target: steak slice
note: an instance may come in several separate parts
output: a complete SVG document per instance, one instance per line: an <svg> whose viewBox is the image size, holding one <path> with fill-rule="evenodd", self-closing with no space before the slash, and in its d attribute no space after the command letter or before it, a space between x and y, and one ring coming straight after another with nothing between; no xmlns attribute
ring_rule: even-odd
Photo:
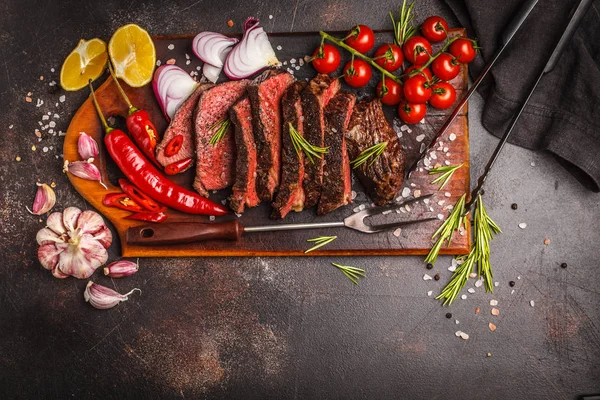
<svg viewBox="0 0 600 400"><path fill-rule="evenodd" d="M254 139L252 123L251 106L248 96L244 96L235 103L229 110L229 117L233 124L235 129L234 133L237 157L236 160L236 176L232 195L229 204L231 209L237 213L243 213L245 206L254 207L260 203L256 190L256 178L257 156L256 147Z"/></svg>
<svg viewBox="0 0 600 400"><path fill-rule="evenodd" d="M332 78L325 74L319 74L311 80L306 88L302 93L302 106L304 118L304 136L310 144L320 147L324 147L324 131L325 127L324 108L340 89L340 83L339 79ZM303 186L306 197L304 207L309 208L315 206L318 202L321 190L323 173L324 157L314 159L312 163L307 157L304 161L305 167L305 173L303 181Z"/></svg>
<svg viewBox="0 0 600 400"><path fill-rule="evenodd" d="M356 98L352 93L340 92L331 100L325 108L325 145L328 149L325 158L323 177L323 184L317 210L317 215L324 215L344 205L351 203L351 172L344 133L349 124Z"/></svg>
<svg viewBox="0 0 600 400"><path fill-rule="evenodd" d="M215 85L207 83L208 84L200 84L196 89L180 106L177 110L165 132L161 141L157 146L156 151L156 158L159 163L165 167L170 164L184 159L194 157L195 149L195 144L193 128L193 119L192 117L200 96L203 92L213 87ZM178 153L168 158L164 153L164 149L172 139L179 135L183 135L183 143L181 148Z"/></svg>
<svg viewBox="0 0 600 400"><path fill-rule="evenodd" d="M302 137L303 133L303 116L301 102L301 92L305 89L306 83L302 81L296 81L287 89L282 98L281 102L283 119L282 134L281 167L281 181L276 199L273 205L273 211L270 218L277 219L283 218L292 210L299 212L303 210L305 196L302 184L304 173L304 152L297 153L292 141L290 134L290 123Z"/></svg>
<svg viewBox="0 0 600 400"><path fill-rule="evenodd" d="M365 188L367 193L377 205L393 202L402 186L403 182L406 158L399 141L397 135L385 117L380 100L376 99L371 100L367 99L361 101L355 105L348 128L345 133L349 155L351 160L355 159L364 150L378 143L387 142L387 146L383 152L373 163L371 158L359 167L353 169Z"/></svg>
<svg viewBox="0 0 600 400"><path fill-rule="evenodd" d="M260 200L271 201L278 188L280 180L281 136L281 98L284 92L294 81L293 76L287 72L271 69L264 72L254 80L248 88L252 111L252 119L258 160L257 169L257 190Z"/></svg>
<svg viewBox="0 0 600 400"><path fill-rule="evenodd" d="M229 118L228 110L239 98L243 96L250 81L246 80L239 80L222 83L202 93L194 113L194 126L196 137L196 174L193 186L196 191L203 196L208 197L208 191L221 189L231 185L234 179L235 157L235 150L233 130L230 126L222 139L214 145L209 143L217 129L216 124Z"/></svg>

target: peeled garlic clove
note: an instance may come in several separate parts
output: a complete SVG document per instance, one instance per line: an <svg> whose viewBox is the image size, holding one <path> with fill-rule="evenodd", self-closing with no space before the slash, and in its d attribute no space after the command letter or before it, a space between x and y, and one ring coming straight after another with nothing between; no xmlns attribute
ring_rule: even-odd
<svg viewBox="0 0 600 400"><path fill-rule="evenodd" d="M56 202L56 198L54 190L48 185L37 182L38 187L35 198L33 203L32 210L27 209L31 213L35 215L40 215L44 214L49 211L53 208Z"/></svg>
<svg viewBox="0 0 600 400"><path fill-rule="evenodd" d="M106 267L104 267L104 274L113 278L119 278L128 276L132 275L138 271L139 265L130 261L126 260L120 260L110 264Z"/></svg>
<svg viewBox="0 0 600 400"><path fill-rule="evenodd" d="M60 258L57 268L64 274L72 276L81 279L85 279L91 276L97 268L106 263L108 257L108 253L102 244L96 240L89 234L83 234L75 240L72 237L69 242L70 246L67 250L60 254Z"/></svg>
<svg viewBox="0 0 600 400"><path fill-rule="evenodd" d="M76 227L77 221L82 212L79 208L75 207L67 207L63 212L62 218L64 226L68 232L74 232Z"/></svg>
<svg viewBox="0 0 600 400"><path fill-rule="evenodd" d="M90 281L88 283L84 292L84 297L85 301L90 303L94 307L98 309L108 309L113 307L123 301L128 301L128 296L137 290L141 293L141 289L135 288L129 292L123 295L111 289Z"/></svg>
<svg viewBox="0 0 600 400"><path fill-rule="evenodd" d="M61 247L57 247L55 243L48 243L41 245L38 249L38 258L42 266L46 269L51 270L55 269L58 264L60 255L63 251L65 249Z"/></svg>
<svg viewBox="0 0 600 400"><path fill-rule="evenodd" d="M46 226L58 235L65 234L67 232L63 222L63 213L59 212L54 212L47 217Z"/></svg>
<svg viewBox="0 0 600 400"><path fill-rule="evenodd" d="M97 181L106 188L104 184L101 180L101 174L99 170L90 160L94 161L92 157L87 161L80 161L70 162L66 160L64 164L63 170L68 172L77 177L88 180Z"/></svg>
<svg viewBox="0 0 600 400"><path fill-rule="evenodd" d="M78 152L82 159L94 158L98 156L98 145L96 141L92 137L88 135L84 132L80 132L80 135L78 139Z"/></svg>

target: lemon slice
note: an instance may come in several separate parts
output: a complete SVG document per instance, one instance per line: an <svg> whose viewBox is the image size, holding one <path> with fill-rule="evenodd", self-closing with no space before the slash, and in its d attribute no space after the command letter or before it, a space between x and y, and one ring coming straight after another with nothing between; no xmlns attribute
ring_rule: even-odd
<svg viewBox="0 0 600 400"><path fill-rule="evenodd" d="M123 79L126 83L132 87L140 87L145 85L150 82L152 78L156 60L156 54L154 44L150 36L147 31L135 24L129 24L121 27L115 32L109 42L108 51L117 77Z"/></svg>
<svg viewBox="0 0 600 400"><path fill-rule="evenodd" d="M100 39L95 38L88 41L81 39L75 49L66 58L62 66L60 74L60 83L63 89L70 91L75 91L80 89L87 85L89 79L94 80L100 76L104 71L108 57L106 43Z"/></svg>

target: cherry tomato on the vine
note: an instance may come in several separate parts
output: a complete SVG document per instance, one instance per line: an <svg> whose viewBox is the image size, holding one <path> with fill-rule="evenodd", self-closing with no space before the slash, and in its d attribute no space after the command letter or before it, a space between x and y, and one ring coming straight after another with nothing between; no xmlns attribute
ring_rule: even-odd
<svg viewBox="0 0 600 400"><path fill-rule="evenodd" d="M327 74L336 71L340 64L340 59L341 61L339 50L334 46L330 44L324 44L316 49L313 54L313 58L312 62L313 66L317 72Z"/></svg>
<svg viewBox="0 0 600 400"><path fill-rule="evenodd" d="M433 107L441 110L449 108L453 105L456 99L456 92L453 86L446 82L440 82L435 84L432 88L432 95L428 103Z"/></svg>
<svg viewBox="0 0 600 400"><path fill-rule="evenodd" d="M432 48L430 42L425 38L421 36L413 36L406 41L403 46L403 50L406 60L414 64L425 64L429 59L431 53L432 55Z"/></svg>
<svg viewBox="0 0 600 400"><path fill-rule="evenodd" d="M345 65L343 70L344 78L347 84L351 86L356 88L361 87L367 84L371 77L372 71L370 65L365 61L361 59L356 59L349 62Z"/></svg>
<svg viewBox="0 0 600 400"><path fill-rule="evenodd" d="M459 38L450 44L449 51L453 56L457 58L459 62L464 63L469 63L475 59L476 53L476 47L471 39Z"/></svg>
<svg viewBox="0 0 600 400"><path fill-rule="evenodd" d="M407 76L411 76L409 74L414 70L420 69L423 66L421 65L416 64L409 67L404 70L403 75ZM425 67L419 74L419 75L423 75L427 77L428 80L430 80L434 77L431 71L428 67Z"/></svg>
<svg viewBox="0 0 600 400"><path fill-rule="evenodd" d="M460 64L458 60L452 54L446 53L442 53L431 64L433 73L442 80L448 81L454 78L459 74L460 70Z"/></svg>
<svg viewBox="0 0 600 400"><path fill-rule="evenodd" d="M374 45L375 41L375 36L373 31L368 26L364 25L358 25L351 30L343 41L349 46L361 53L365 53L372 49Z"/></svg>
<svg viewBox="0 0 600 400"><path fill-rule="evenodd" d="M376 92L382 103L388 105L395 105L399 103L403 98L403 88L401 84L391 79L383 78L378 84L376 88Z"/></svg>
<svg viewBox="0 0 600 400"><path fill-rule="evenodd" d="M413 103L424 103L430 99L432 91L429 80L427 78L421 75L415 75L405 80L404 85L404 96L407 101Z"/></svg>
<svg viewBox="0 0 600 400"><path fill-rule="evenodd" d="M431 42L439 42L445 40L447 36L448 27L448 23L442 18L438 16L433 16L426 19L423 23L421 27L421 31L424 37Z"/></svg>
<svg viewBox="0 0 600 400"><path fill-rule="evenodd" d="M400 47L394 44L382 44L376 51L373 57L376 63L389 72L393 72L399 69L402 65L404 61L404 56Z"/></svg>
<svg viewBox="0 0 600 400"><path fill-rule="evenodd" d="M425 117L426 113L426 105L419 103L412 103L404 101L399 104L398 109L398 115L405 123L410 124L414 124L419 122Z"/></svg>

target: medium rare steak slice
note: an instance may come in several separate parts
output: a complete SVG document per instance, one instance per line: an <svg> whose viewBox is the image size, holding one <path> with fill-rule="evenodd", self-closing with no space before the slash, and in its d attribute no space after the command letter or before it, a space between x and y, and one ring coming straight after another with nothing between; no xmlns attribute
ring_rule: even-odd
<svg viewBox="0 0 600 400"><path fill-rule="evenodd" d="M302 106L304 118L304 133L305 137L310 144L320 147L324 147L324 131L325 127L324 110L330 99L334 97L339 90L340 86L340 80L332 78L325 74L320 74L311 80L306 88L302 93ZM324 158L315 158L312 163L307 157L304 161L305 167L305 175L303 181L303 186L306 197L304 207L309 208L315 206L318 202L321 190L323 172Z"/></svg>
<svg viewBox="0 0 600 400"><path fill-rule="evenodd" d="M365 188L368 194L377 205L393 202L402 186L403 182L405 163L405 156L398 139L397 135L385 117L379 99L361 101L355 105L348 128L345 133L350 160L357 158L362 151L378 143L386 142L388 143L383 152L373 163L371 158L359 167L353 169Z"/></svg>
<svg viewBox="0 0 600 400"><path fill-rule="evenodd" d="M255 143L256 143L258 163L257 168L257 191L260 198L265 201L271 201L278 188L280 180L281 136L282 132L281 119L281 98L286 89L294 82L293 76L287 72L271 69L264 72L254 80L248 88L251 104Z"/></svg>
<svg viewBox="0 0 600 400"><path fill-rule="evenodd" d="M331 100L325 108L325 145L328 149L325 159L323 177L323 183L317 211L317 215L324 215L344 205L351 203L351 172L344 133L349 124L356 98L354 94L340 92Z"/></svg>
<svg viewBox="0 0 600 400"><path fill-rule="evenodd" d="M301 93L307 84L302 81L297 81L287 89L282 98L281 102L283 119L282 134L281 167L281 181L276 199L273 205L273 211L270 218L279 219L283 218L292 210L298 212L303 210L305 196L302 184L304 173L304 152L297 153L292 141L290 134L290 124L297 131L299 135L303 136L303 116L301 102Z"/></svg>
<svg viewBox="0 0 600 400"><path fill-rule="evenodd" d="M156 158L159 163L165 167L170 164L188 158L195 158L195 145L193 121L193 114L201 94L205 91L213 87L215 85L206 83L208 84L200 84L197 88L181 105L177 110L165 132L161 141L157 146L156 151ZM178 153L168 158L164 153L165 148L171 140L179 135L183 135L183 143L181 148Z"/></svg>
<svg viewBox="0 0 600 400"><path fill-rule="evenodd" d="M240 80L222 83L205 92L201 95L194 113L194 126L196 137L196 175L193 185L194 189L203 196L208 197L208 191L221 189L231 185L234 181L235 155L235 149L233 129L229 126L223 138L215 144L209 143L221 124L229 122L228 110L238 99L244 95L250 80Z"/></svg>
<svg viewBox="0 0 600 400"><path fill-rule="evenodd" d="M260 203L256 190L256 177L257 155L253 132L251 109L250 102L248 96L244 96L233 105L229 110L229 117L234 126L234 133L237 157L236 159L235 182L233 186L233 193L230 200L230 208L237 213L243 213L245 206L254 207Z"/></svg>

